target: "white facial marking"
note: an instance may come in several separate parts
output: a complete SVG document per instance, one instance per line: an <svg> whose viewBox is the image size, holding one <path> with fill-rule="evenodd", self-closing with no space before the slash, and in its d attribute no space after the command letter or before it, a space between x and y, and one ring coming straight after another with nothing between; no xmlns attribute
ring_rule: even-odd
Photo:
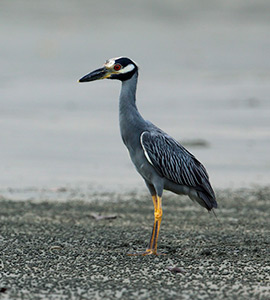
<svg viewBox="0 0 270 300"><path fill-rule="evenodd" d="M105 62L105 65L109 68L111 68L115 63L115 61L123 57L124 56L122 56L118 57L109 59Z"/></svg>
<svg viewBox="0 0 270 300"><path fill-rule="evenodd" d="M121 74L127 73L133 70L134 68L135 70L135 66L132 64L127 65L124 69L123 67L122 69L117 72L119 73L123 73Z"/></svg>
<svg viewBox="0 0 270 300"><path fill-rule="evenodd" d="M115 72L119 74L124 74L130 72L135 69L135 65L133 64L132 63L123 68L118 71L113 70L114 65L117 64L117 60L123 57L124 56L120 56L120 57L108 59L105 63L104 66L109 69L111 69Z"/></svg>
<svg viewBox="0 0 270 300"><path fill-rule="evenodd" d="M112 58L112 60L116 61L117 60L124 57L125 56L119 56L121 57Z"/></svg>
<svg viewBox="0 0 270 300"><path fill-rule="evenodd" d="M109 60L105 62L105 66L109 68L110 68L115 64L115 60L113 59L109 59Z"/></svg>

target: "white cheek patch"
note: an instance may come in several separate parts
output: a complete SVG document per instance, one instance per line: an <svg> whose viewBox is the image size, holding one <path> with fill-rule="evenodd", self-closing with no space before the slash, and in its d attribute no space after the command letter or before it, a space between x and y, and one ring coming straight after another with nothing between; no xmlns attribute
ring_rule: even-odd
<svg viewBox="0 0 270 300"><path fill-rule="evenodd" d="M120 73L124 74L129 72L135 69L135 66L132 64L127 65L124 69L123 67L122 69L117 72Z"/></svg>

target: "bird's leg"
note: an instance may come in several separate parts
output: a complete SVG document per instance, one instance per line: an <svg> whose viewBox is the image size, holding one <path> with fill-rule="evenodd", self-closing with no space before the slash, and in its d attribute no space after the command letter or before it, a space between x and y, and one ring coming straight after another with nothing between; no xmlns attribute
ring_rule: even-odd
<svg viewBox="0 0 270 300"><path fill-rule="evenodd" d="M157 245L159 233L162 217L162 198L156 195L154 195L152 196L154 207L154 221L151 238L150 239L149 244L147 248L144 252L132 253L127 254L131 256L136 255L143 255L143 256L147 255L151 255L151 254L155 255L159 255L157 252Z"/></svg>
<svg viewBox="0 0 270 300"><path fill-rule="evenodd" d="M162 217L162 198L156 195L155 195L153 196L152 196L154 207L154 221L152 233L149 243L148 247L146 250L146 254L151 254L158 255L157 250L157 245L159 233Z"/></svg>

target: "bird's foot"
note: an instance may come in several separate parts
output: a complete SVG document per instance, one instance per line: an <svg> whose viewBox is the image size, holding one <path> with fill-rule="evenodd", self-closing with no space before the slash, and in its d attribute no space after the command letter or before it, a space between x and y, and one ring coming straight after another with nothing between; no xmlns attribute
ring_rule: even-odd
<svg viewBox="0 0 270 300"><path fill-rule="evenodd" d="M164 253L158 253L156 249L147 249L144 251L139 252L131 253L126 254L129 256L141 256L156 255L156 256L163 255L167 255Z"/></svg>

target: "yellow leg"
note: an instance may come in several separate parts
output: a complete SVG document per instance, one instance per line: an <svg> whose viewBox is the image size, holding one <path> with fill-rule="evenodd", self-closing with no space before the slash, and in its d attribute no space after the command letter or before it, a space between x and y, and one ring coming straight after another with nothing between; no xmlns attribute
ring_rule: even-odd
<svg viewBox="0 0 270 300"><path fill-rule="evenodd" d="M153 254L154 255L158 255L157 250L157 245L160 228L162 217L162 198L158 196L154 195L156 196L152 196L154 207L154 221L151 238L150 239L149 244L146 250L143 252L136 253L132 254L127 254L130 255L149 255Z"/></svg>
<svg viewBox="0 0 270 300"><path fill-rule="evenodd" d="M147 254L149 251L149 254L153 254L157 255L157 245L160 228L161 223L162 219L162 198L158 196L152 196L153 201L154 205L154 221L152 233L149 243L148 247L146 250Z"/></svg>

